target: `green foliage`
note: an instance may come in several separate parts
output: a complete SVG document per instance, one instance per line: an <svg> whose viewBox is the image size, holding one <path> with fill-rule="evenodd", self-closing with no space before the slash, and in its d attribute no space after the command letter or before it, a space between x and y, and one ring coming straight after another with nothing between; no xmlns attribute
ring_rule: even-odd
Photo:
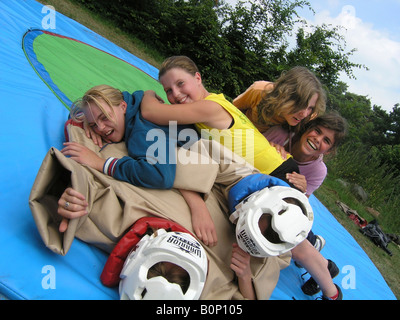
<svg viewBox="0 0 400 320"><path fill-rule="evenodd" d="M392 164L383 162L379 158L379 154L376 149L369 149L358 146L356 148L352 141L349 141L339 149L338 154L334 157L328 158L326 162L330 175L339 178L343 179L351 183L360 185L364 188L368 195L367 205L376 209L382 213L380 222L384 224L394 232L399 232L400 228L400 217L398 210L400 202L398 195L400 192L400 178L399 171Z"/></svg>
<svg viewBox="0 0 400 320"><path fill-rule="evenodd" d="M231 72L226 75L231 81L224 86L216 89L231 97L235 97L247 88L250 84L256 80L264 79L275 80L280 74L284 70L288 69L285 56L288 45L287 37L291 35L295 22L294 18L297 14L295 9L305 6L309 6L308 1L285 1L281 0L269 1L242 1L238 2L235 8L227 6L223 6L218 9L221 26L221 36L228 44L229 56L231 59ZM208 76L212 77L214 75L210 74Z"/></svg>
<svg viewBox="0 0 400 320"><path fill-rule="evenodd" d="M400 144L400 106L398 102L393 108L388 120L389 126L387 134L388 136L389 142L392 144L396 144L396 145Z"/></svg>
<svg viewBox="0 0 400 320"><path fill-rule="evenodd" d="M353 68L362 67L348 60L354 51L345 52L345 41L339 34L337 29L326 26L311 28L311 32L305 32L305 28L300 28L297 34L297 46L290 51L288 38L292 35L295 25L305 25L299 19L296 11L300 8L310 8L309 1L299 0L261 0L239 1L235 7L213 0L163 0L129 1L117 0L112 2L104 0L74 0L97 12L123 30L134 35L144 42L155 48L164 56L177 55L186 55L192 58L199 67L206 85L211 91L222 92L227 96L233 98L242 92L253 82L261 79L274 81L282 72L296 65L304 65L314 71L330 87L336 83L340 72L344 72L351 76Z"/></svg>
<svg viewBox="0 0 400 320"><path fill-rule="evenodd" d="M291 66L301 65L313 70L326 85L330 87L337 84L339 80L339 71L345 72L350 78L354 78L353 71L354 68L365 68L363 65L351 62L349 59L356 49L346 52L345 49L346 43L344 37L340 35L338 27L331 28L324 24L323 26L311 26L312 32L306 33L304 28L300 28L297 33L296 47L287 55L288 64Z"/></svg>
<svg viewBox="0 0 400 320"><path fill-rule="evenodd" d="M347 92L347 87L344 83L340 83L328 91L328 105L337 110L349 121L349 133L345 144L338 151L337 155L327 162L329 173L332 175L360 185L367 191L368 195L367 205L376 209L381 212L380 223L396 234L400 231L399 199L400 187L400 145L395 143L399 133L399 110L397 105L390 114L375 105L371 110L371 102L366 97Z"/></svg>

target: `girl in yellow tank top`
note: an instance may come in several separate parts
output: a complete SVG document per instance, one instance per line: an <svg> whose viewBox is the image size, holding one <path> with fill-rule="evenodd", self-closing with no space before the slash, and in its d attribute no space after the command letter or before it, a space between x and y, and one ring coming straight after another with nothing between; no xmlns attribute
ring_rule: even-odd
<svg viewBox="0 0 400 320"><path fill-rule="evenodd" d="M200 73L192 60L185 56L169 57L163 64L159 73L159 79L165 90L170 105L164 104L157 99L153 91L146 91L141 104L141 111L144 118L157 124L167 125L171 121L175 121L179 124L194 124L204 138L213 138L243 158L263 173L270 174L289 158L283 159L276 149L270 145L267 139L260 133L246 116L226 99L223 94L210 94L203 85Z"/></svg>
<svg viewBox="0 0 400 320"><path fill-rule="evenodd" d="M228 128L220 130L209 126L203 123L194 124L201 134L201 137L206 139L210 137L219 142L235 153L241 156L248 162L265 174L270 174L285 161L273 146L272 147L266 138L257 130L253 124L244 114L228 101L225 98L223 94L215 94L211 93L204 99L216 102L226 110L232 116L232 123ZM291 156L289 154L287 158Z"/></svg>

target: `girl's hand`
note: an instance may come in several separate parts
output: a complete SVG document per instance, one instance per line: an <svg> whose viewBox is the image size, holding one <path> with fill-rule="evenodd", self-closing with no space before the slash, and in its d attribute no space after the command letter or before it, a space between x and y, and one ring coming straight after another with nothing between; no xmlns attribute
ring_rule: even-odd
<svg viewBox="0 0 400 320"><path fill-rule="evenodd" d="M307 182L305 176L295 172L291 173L287 173L285 178L297 188L304 193L306 193L307 189Z"/></svg>
<svg viewBox="0 0 400 320"><path fill-rule="evenodd" d="M85 199L83 195L77 191L71 188L67 188L59 199L57 213L62 216L62 220L59 227L59 232L65 232L67 229L69 220L72 219L78 218L87 214L87 208L88 204Z"/></svg>
<svg viewBox="0 0 400 320"><path fill-rule="evenodd" d="M256 294L253 286L252 279L252 275L250 265L250 258L251 258L250 254L244 251L235 243L233 243L232 255L231 259L231 263L230 267L235 273L238 279L239 290L246 299L255 300L256 298Z"/></svg>
<svg viewBox="0 0 400 320"><path fill-rule="evenodd" d="M156 98L159 102L164 104L165 102L155 91L151 90L146 90L144 93L145 96L151 96Z"/></svg>
<svg viewBox="0 0 400 320"><path fill-rule="evenodd" d="M99 146L101 149L103 146L103 140L101 136L96 133L95 132L88 124L86 121L84 121L83 126L86 136L93 141L95 145ZM110 141L105 141L108 142Z"/></svg>
<svg viewBox="0 0 400 320"><path fill-rule="evenodd" d="M217 245L217 238L215 226L209 211L203 199L198 192L187 190L179 189L187 204L191 212L191 218L193 230L196 236L206 245L211 247Z"/></svg>
<svg viewBox="0 0 400 320"><path fill-rule="evenodd" d="M238 278L249 279L251 280L252 274L251 275L250 262L250 254L241 249L236 243L233 243L232 255L231 259L231 263L230 268L234 271Z"/></svg>
<svg viewBox="0 0 400 320"><path fill-rule="evenodd" d="M276 144L272 142L270 142L270 144L271 146L276 148L276 149L280 154L282 158L286 160L287 159L287 155L289 154L285 149L284 147L278 144Z"/></svg>
<svg viewBox="0 0 400 320"><path fill-rule="evenodd" d="M99 171L102 172L105 160L99 157L96 153L84 146L78 143L74 142L67 142L63 144L65 147L60 151L66 156L67 156L81 164L86 165Z"/></svg>

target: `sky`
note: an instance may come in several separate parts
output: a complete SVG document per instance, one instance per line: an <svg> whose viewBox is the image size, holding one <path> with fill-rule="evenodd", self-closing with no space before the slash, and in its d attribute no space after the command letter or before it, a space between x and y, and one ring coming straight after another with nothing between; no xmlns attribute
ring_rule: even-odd
<svg viewBox="0 0 400 320"><path fill-rule="evenodd" d="M315 11L315 15L309 10L298 9L297 13L312 25L330 24L334 26L343 26L341 33L344 37L347 45L345 50L358 49L350 58L351 62L363 64L370 69L353 69L356 80L351 79L345 74L341 75L341 80L349 86L348 91L359 95L366 96L371 100L372 105L376 104L389 113L396 103L400 103L400 0L308 0ZM235 3L237 0L225 0L229 3Z"/></svg>

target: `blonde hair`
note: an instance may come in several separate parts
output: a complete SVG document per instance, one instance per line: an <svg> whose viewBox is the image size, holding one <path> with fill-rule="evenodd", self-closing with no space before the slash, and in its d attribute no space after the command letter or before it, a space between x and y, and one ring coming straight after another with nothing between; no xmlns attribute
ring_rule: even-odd
<svg viewBox="0 0 400 320"><path fill-rule="evenodd" d="M307 108L309 101L314 94L318 94L318 98L314 110L302 123L305 123L325 112L326 104L326 95L321 83L315 75L307 68L297 66L283 73L274 84L273 89L269 91L265 91L261 100L257 107L259 119L258 120L261 124L274 125L278 124L282 125L286 123L283 115L288 114L292 114Z"/></svg>
<svg viewBox="0 0 400 320"><path fill-rule="evenodd" d="M94 87L93 87L86 92L82 98L73 103L71 107L70 113L71 119L77 122L81 122L85 121L84 110L89 107L90 109L90 104L94 103L109 120L115 122L115 116L114 107L119 106L123 100L123 95L121 91L108 85L99 85ZM100 100L103 101L110 107L111 113L104 109L104 107L100 104Z"/></svg>
<svg viewBox="0 0 400 320"><path fill-rule="evenodd" d="M189 57L185 56L171 56L163 61L159 71L159 79L168 71L175 68L179 68L182 69L187 72L193 76L197 73L200 73L198 68L194 62Z"/></svg>

